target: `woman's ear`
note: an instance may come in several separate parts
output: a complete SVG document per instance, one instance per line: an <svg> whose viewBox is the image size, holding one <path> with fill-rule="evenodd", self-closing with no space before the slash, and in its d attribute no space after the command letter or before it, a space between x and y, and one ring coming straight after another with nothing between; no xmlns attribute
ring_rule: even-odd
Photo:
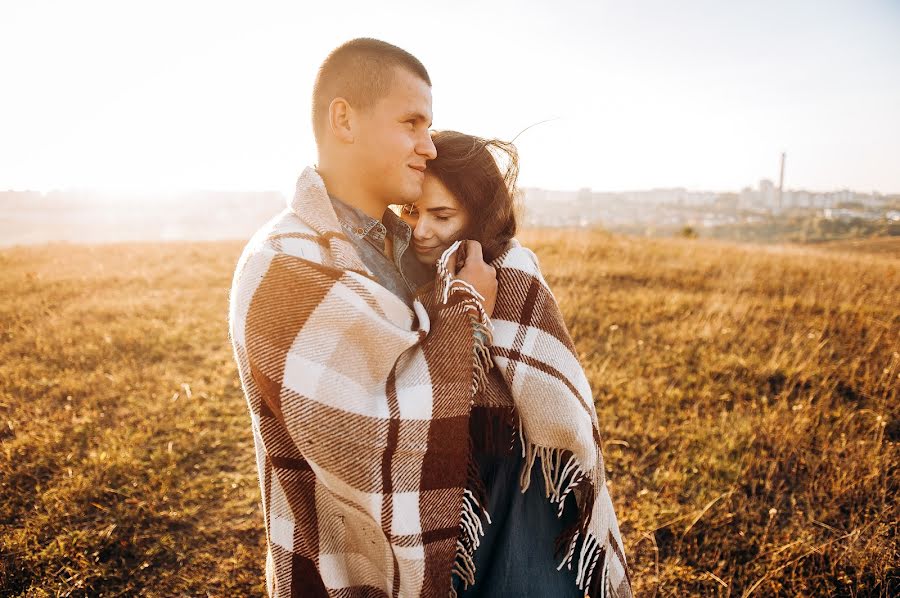
<svg viewBox="0 0 900 598"><path fill-rule="evenodd" d="M330 129L335 137L341 142L350 144L354 143L353 124L353 110L349 103L343 97L338 97L333 99L329 106L328 116Z"/></svg>

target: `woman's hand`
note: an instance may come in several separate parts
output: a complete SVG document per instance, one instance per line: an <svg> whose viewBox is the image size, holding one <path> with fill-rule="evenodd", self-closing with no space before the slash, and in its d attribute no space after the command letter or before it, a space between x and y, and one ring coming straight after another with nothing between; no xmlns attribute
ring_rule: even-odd
<svg viewBox="0 0 900 598"><path fill-rule="evenodd" d="M448 258L447 266L449 271L455 273L456 277L472 285L484 298L483 306L487 314L491 316L495 305L498 285L496 275L496 269L483 260L482 246L478 241L466 240L461 244L459 249ZM463 254L458 261L458 254L462 251Z"/></svg>

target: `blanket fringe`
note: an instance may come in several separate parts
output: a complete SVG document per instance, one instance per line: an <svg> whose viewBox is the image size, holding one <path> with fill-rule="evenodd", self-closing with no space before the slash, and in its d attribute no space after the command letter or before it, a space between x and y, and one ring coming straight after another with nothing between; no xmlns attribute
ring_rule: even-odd
<svg viewBox="0 0 900 598"><path fill-rule="evenodd" d="M563 451L530 445L526 448L522 445L526 463L523 472L530 474L527 480L523 475L524 493L529 484L531 467L538 455L542 459L541 467L549 500L559 503L558 517L562 516L565 500L569 493L575 492L579 499L579 519L556 539L557 553L565 547L565 554L556 569L561 570L564 566L571 570L575 566L577 587L584 592L585 598L604 598L616 596L616 590L610 584L610 563L615 554L608 538L601 541L590 528L590 520L593 509L594 492L589 478L581 469L573 455L563 462ZM472 490L465 488L464 492L461 519L461 534L456 544L456 554L452 574L461 579L466 590L475 583L475 570L474 555L484 534L483 519L490 525L491 521L488 511ZM450 598L457 598L457 592L451 583Z"/></svg>
<svg viewBox="0 0 900 598"><path fill-rule="evenodd" d="M452 574L461 579L466 589L475 583L475 571L474 554L479 545L484 534L484 528L482 522L482 517L490 524L491 520L488 512L480 503L473 492L468 489L464 489L461 517L461 533L456 543L456 555L453 566ZM456 596L456 592L451 583L450 596Z"/></svg>
<svg viewBox="0 0 900 598"><path fill-rule="evenodd" d="M462 292L478 299L467 303L465 308L471 321L475 343L474 348L474 376L472 386L473 395L478 392L479 388L485 388L487 381L487 373L493 365L489 350L492 342L492 333L493 327L490 317L485 310L483 305L485 298L469 283L453 276L447 268L447 262L449 258L459 247L461 242L457 241L444 251L436 266L441 284L441 304L447 304L454 293Z"/></svg>
<svg viewBox="0 0 900 598"><path fill-rule="evenodd" d="M472 392L474 396L480 389L484 389L487 385L487 373L493 365L493 361L490 355L489 348L492 341L492 330L482 322L479 317L471 312L469 314L474 336L474 361L473 368L474 372Z"/></svg>
<svg viewBox="0 0 900 598"><path fill-rule="evenodd" d="M470 401L474 406L474 398L479 390L487 387L487 373L494 364L489 352L493 337L492 333L493 327L489 316L484 309L484 297L469 283L453 276L446 267L448 259L460 246L460 241L456 241L444 252L436 264L441 286L441 302L446 305L453 294L462 292L478 300L465 302L465 309L471 323L474 340L473 359L473 376ZM491 523L490 516L486 508L472 490L465 488L463 494L462 508L460 518L461 532L456 544L456 551L451 578L455 576L461 579L466 589L475 583L475 570L474 555L484 533L482 518ZM482 501L486 500L471 450L470 451L468 474L470 481L469 486L473 484ZM455 598L457 593L451 582L449 595Z"/></svg>
<svg viewBox="0 0 900 598"><path fill-rule="evenodd" d="M558 504L557 516L562 517L566 499L570 493L575 493L579 511L579 518L556 539L556 554L566 550L556 570L561 570L565 565L570 571L575 565L577 587L585 592L585 597L602 598L616 594L615 590L609 586L609 572L610 560L614 555L612 547L605 537L602 542L590 528L595 496L592 482L588 473L583 470L574 454L563 449L544 447L522 441L522 452L524 462L520 477L520 488L523 493L530 487L531 473L536 459L540 456L546 495L550 502ZM525 439L520 422L519 437Z"/></svg>
<svg viewBox="0 0 900 598"><path fill-rule="evenodd" d="M537 457L541 457L541 468L544 480L546 497L553 503L559 503L558 516L561 516L566 497L584 481L589 479L589 474L583 470L574 454L564 449L540 446L526 442L521 420L519 420L519 436L522 441L522 454L524 461L520 475L520 487L522 494L530 487L531 477L531 471Z"/></svg>
<svg viewBox="0 0 900 598"><path fill-rule="evenodd" d="M577 550L578 554L576 569L576 586L583 591L586 598L605 598L609 596L617 596L616 589L611 586L609 573L613 550L608 540L601 544L592 532L589 532ZM560 571L564 565L571 571L575 558L577 541L580 535L577 531L571 540L566 556L556 569ZM595 575L598 566L600 567L599 575Z"/></svg>

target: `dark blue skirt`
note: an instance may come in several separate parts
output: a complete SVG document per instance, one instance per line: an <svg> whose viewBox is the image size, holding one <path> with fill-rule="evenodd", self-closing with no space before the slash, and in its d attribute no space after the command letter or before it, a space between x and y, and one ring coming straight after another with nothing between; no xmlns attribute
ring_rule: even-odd
<svg viewBox="0 0 900 598"><path fill-rule="evenodd" d="M516 434L516 442L511 454L501 456L476 452L476 459L486 491L492 524L485 524L485 534L475 554L475 584L463 590L463 582L454 575L453 584L460 598L487 597L494 598L521 597L580 598L585 594L575 586L576 572L565 567L557 571L559 561L554 556L554 541L565 528L575 523L578 517L574 494L568 494L562 519L557 517L557 505L550 502L546 495L539 456L531 469L531 483L525 494L520 492L519 477L523 461L521 445Z"/></svg>

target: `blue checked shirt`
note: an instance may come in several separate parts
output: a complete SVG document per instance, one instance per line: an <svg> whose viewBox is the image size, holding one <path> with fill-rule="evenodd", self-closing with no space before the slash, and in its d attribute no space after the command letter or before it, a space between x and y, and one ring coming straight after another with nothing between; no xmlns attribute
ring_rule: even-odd
<svg viewBox="0 0 900 598"><path fill-rule="evenodd" d="M411 307L415 292L419 287L433 279L434 269L426 266L419 262L410 246L412 230L402 219L389 209L384 212L382 221L376 220L357 208L349 205L334 197L330 198L340 224L357 250L361 259L382 285L404 301ZM385 240L389 234L393 243L392 260L385 255Z"/></svg>

